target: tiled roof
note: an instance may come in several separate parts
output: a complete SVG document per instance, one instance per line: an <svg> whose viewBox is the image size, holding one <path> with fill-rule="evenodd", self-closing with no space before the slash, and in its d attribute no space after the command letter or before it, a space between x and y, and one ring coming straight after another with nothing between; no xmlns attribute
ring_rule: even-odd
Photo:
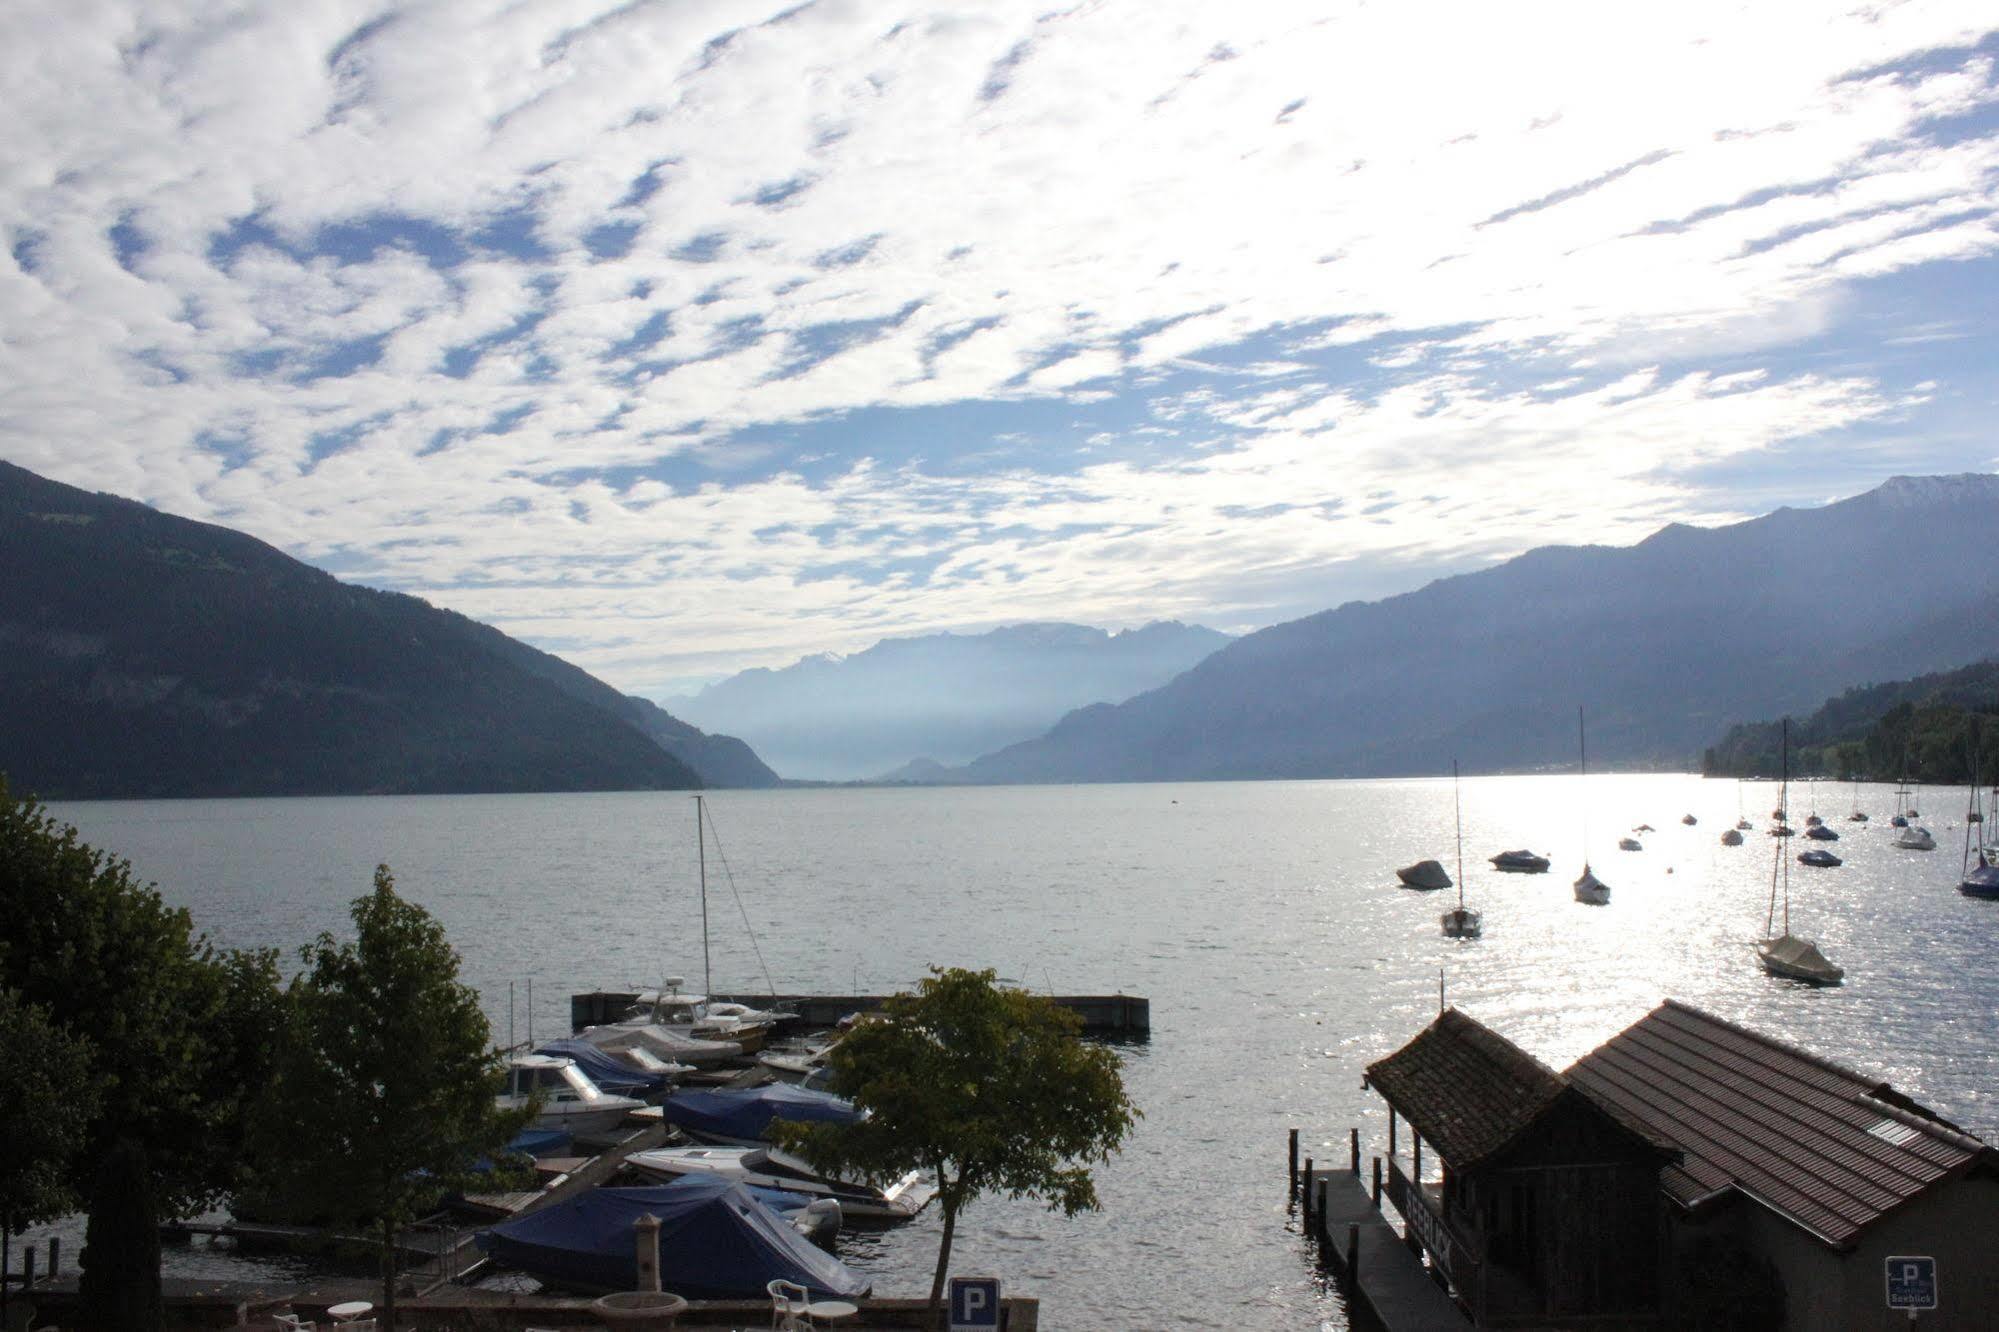
<svg viewBox="0 0 1999 1332"><path fill-rule="evenodd" d="M1567 1082L1548 1067L1464 1013L1452 1007L1399 1050L1366 1068L1367 1079L1416 1129L1445 1163L1456 1169L1466 1169L1510 1142L1567 1089Z"/></svg>
<svg viewBox="0 0 1999 1332"><path fill-rule="evenodd" d="M1999 1165L1993 1149L1920 1107L1892 1087L1684 1004L1670 1000L1575 1064L1565 1075L1570 1082L1634 1128L1679 1147L1684 1160L1663 1170L1661 1184L1671 1198L1690 1209L1733 1189L1758 1199L1834 1248L1850 1248L1864 1228L1935 1183L1974 1167Z"/></svg>

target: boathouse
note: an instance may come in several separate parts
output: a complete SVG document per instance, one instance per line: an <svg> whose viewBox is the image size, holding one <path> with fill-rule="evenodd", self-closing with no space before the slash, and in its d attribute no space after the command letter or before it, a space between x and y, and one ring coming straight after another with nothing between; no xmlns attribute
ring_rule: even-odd
<svg viewBox="0 0 1999 1332"><path fill-rule="evenodd" d="M1664 1240L1656 1199L1661 1168L1675 1157L1670 1149L1627 1123L1520 1048L1457 1009L1449 1009L1402 1049L1366 1069L1367 1082L1387 1100L1392 1121L1386 1191L1436 1274L1449 1285L1465 1312L1480 1326L1550 1326L1622 1315L1637 1323L1656 1321L1660 1308L1659 1272ZM1402 1123L1410 1130L1410 1164L1406 1173L1395 1144ZM1425 1146L1439 1178L1425 1175Z"/></svg>
<svg viewBox="0 0 1999 1332"><path fill-rule="evenodd" d="M1908 1312L1890 1309L1889 1259L1927 1258L1936 1308L1922 1315L1930 1327L1999 1327L1999 1267L1989 1256L1999 1229L1999 1152L1884 1083L1682 1003L1668 1001L1560 1074L1463 1013L1450 1009L1402 1049L1367 1068L1367 1079L1391 1107L1387 1195L1403 1215L1408 1238L1478 1326L1722 1326L1855 1329L1907 1327ZM1401 1124L1410 1129L1409 1169L1404 1171L1396 1141ZM1425 1176L1426 1145L1439 1178Z"/></svg>

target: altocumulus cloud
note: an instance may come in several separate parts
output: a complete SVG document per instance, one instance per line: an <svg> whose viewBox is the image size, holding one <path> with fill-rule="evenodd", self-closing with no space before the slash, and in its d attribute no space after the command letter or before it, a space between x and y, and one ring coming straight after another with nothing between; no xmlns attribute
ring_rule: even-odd
<svg viewBox="0 0 1999 1332"><path fill-rule="evenodd" d="M1811 14L1785 6L1212 6L1188 4L598 3L75 5L46 0L0 11L0 453L43 472L245 528L351 577L418 592L550 645L633 690L916 629L1056 617L1122 624L1170 614L1243 628L1558 540L1629 540L1665 520L1713 520L1859 487L1896 468L1991 466L1990 445L1961 428L1994 394L1977 306L1993 291L1999 157L1990 9L1967 2Z"/></svg>

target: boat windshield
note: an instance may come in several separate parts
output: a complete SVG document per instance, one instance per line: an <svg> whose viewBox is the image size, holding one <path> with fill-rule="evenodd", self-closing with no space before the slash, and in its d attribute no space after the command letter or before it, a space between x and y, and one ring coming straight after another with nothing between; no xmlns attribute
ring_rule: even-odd
<svg viewBox="0 0 1999 1332"><path fill-rule="evenodd" d="M575 1064L566 1064L557 1072L561 1081L556 1088L556 1099L572 1099L589 1102L593 1102L601 1098L602 1093Z"/></svg>

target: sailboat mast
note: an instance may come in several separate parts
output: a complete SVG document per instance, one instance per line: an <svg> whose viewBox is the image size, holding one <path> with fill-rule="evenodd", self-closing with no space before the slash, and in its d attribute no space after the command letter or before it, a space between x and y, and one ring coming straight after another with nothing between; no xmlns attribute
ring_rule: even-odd
<svg viewBox="0 0 1999 1332"><path fill-rule="evenodd" d="M1458 900L1460 909L1464 906L1464 876L1462 854L1461 799L1459 787L1459 764L1454 758L1453 765L1454 808L1454 823L1456 834L1456 856Z"/></svg>
<svg viewBox="0 0 1999 1332"><path fill-rule="evenodd" d="M1780 825L1788 828L1788 716L1782 722L1782 748L1780 794L1779 806L1784 812ZM1788 912L1788 870L1789 860L1787 839L1778 838L1778 853L1783 869L1783 920L1785 937L1790 935Z"/></svg>
<svg viewBox="0 0 1999 1332"><path fill-rule="evenodd" d="M695 798L697 821L697 840L704 963L704 994L713 994L705 868L705 807L704 798L697 794Z"/></svg>
<svg viewBox="0 0 1999 1332"><path fill-rule="evenodd" d="M1582 825L1584 849L1585 872L1589 867L1588 847L1589 833L1589 802L1587 784L1586 732L1584 724L1584 709L1579 705L1578 710L1579 753L1579 774L1583 781L1584 788L1580 794L1580 802L1582 806Z"/></svg>

